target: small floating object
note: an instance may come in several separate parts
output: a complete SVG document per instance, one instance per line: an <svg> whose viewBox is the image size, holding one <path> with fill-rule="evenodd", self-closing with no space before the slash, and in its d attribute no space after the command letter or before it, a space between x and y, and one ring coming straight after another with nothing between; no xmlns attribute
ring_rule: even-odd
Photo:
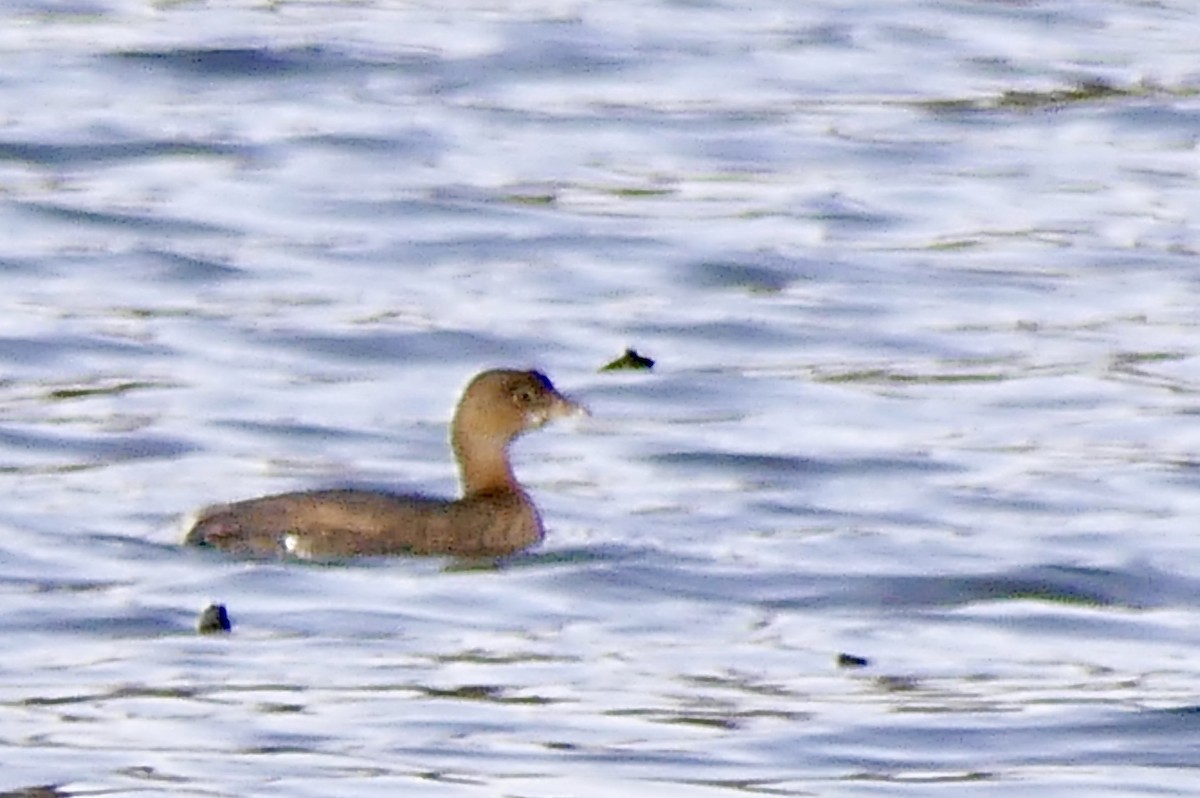
<svg viewBox="0 0 1200 798"><path fill-rule="evenodd" d="M231 631L232 625L226 607L221 604L211 604L201 612L198 622L197 629L200 634L226 633Z"/></svg>
<svg viewBox="0 0 1200 798"><path fill-rule="evenodd" d="M0 798L67 798L71 794L60 790L56 785L42 785L15 789L10 791L0 792Z"/></svg>
<svg viewBox="0 0 1200 798"><path fill-rule="evenodd" d="M861 668L869 666L870 662L867 658L847 653L839 653L836 661L839 668Z"/></svg>
<svg viewBox="0 0 1200 798"><path fill-rule="evenodd" d="M622 356L602 367L599 371L636 370L651 370L655 364L655 361L641 355L633 349L627 348Z"/></svg>

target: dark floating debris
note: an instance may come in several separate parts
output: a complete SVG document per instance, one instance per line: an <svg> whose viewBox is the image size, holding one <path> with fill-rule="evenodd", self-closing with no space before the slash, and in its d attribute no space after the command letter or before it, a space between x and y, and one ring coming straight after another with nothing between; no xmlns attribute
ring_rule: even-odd
<svg viewBox="0 0 1200 798"><path fill-rule="evenodd" d="M867 658L862 657L846 653L839 653L837 657L837 666L841 668L861 668L869 666L870 662Z"/></svg>
<svg viewBox="0 0 1200 798"><path fill-rule="evenodd" d="M197 629L200 634L206 634L223 633L231 631L232 625L225 606L221 604L212 604L205 608L200 615Z"/></svg>
<svg viewBox="0 0 1200 798"><path fill-rule="evenodd" d="M1070 86L1043 90L1008 90L996 97L937 100L921 103L928 110L943 112L986 111L996 110L1009 111L1030 111L1061 108L1073 104L1148 97L1184 98L1194 96L1198 90L1190 87L1174 88L1146 82L1121 86L1096 77L1077 81Z"/></svg>
<svg viewBox="0 0 1200 798"><path fill-rule="evenodd" d="M69 793L62 791L55 785L43 785L14 789L15 790L0 791L0 798L67 798Z"/></svg>
<svg viewBox="0 0 1200 798"><path fill-rule="evenodd" d="M627 348L622 356L602 367L599 371L638 370L651 370L655 364L654 360L643 356L634 350Z"/></svg>

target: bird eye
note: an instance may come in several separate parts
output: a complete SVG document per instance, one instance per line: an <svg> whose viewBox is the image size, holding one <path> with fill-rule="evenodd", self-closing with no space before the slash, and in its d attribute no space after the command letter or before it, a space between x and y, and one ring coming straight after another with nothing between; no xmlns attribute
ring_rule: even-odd
<svg viewBox="0 0 1200 798"><path fill-rule="evenodd" d="M535 398L534 393L530 388L522 387L523 388L518 388L513 391L513 397L514 401L520 404L532 404Z"/></svg>

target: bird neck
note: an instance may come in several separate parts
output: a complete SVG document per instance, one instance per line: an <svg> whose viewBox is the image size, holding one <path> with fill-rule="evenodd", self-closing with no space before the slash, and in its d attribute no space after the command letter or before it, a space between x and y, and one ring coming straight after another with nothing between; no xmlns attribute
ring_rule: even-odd
<svg viewBox="0 0 1200 798"><path fill-rule="evenodd" d="M513 473L507 450L507 441L467 434L460 434L456 431L452 443L459 470L463 498L484 493L508 491L518 491L519 487Z"/></svg>

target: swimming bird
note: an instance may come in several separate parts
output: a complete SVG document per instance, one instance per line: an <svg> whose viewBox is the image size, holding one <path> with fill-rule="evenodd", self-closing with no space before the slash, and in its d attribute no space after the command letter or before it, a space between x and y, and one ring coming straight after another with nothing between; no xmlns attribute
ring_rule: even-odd
<svg viewBox="0 0 1200 798"><path fill-rule="evenodd" d="M560 393L540 371L500 369L478 373L465 388L451 422L451 444L459 471L462 497L453 500L360 489L337 489L294 492L210 506L202 510L185 538L186 544L214 547L240 555L262 557L288 556L319 559L402 554L478 557L510 554L540 542L545 533L537 508L514 476L508 453L509 444L523 433L561 417L586 412L583 407Z"/></svg>

